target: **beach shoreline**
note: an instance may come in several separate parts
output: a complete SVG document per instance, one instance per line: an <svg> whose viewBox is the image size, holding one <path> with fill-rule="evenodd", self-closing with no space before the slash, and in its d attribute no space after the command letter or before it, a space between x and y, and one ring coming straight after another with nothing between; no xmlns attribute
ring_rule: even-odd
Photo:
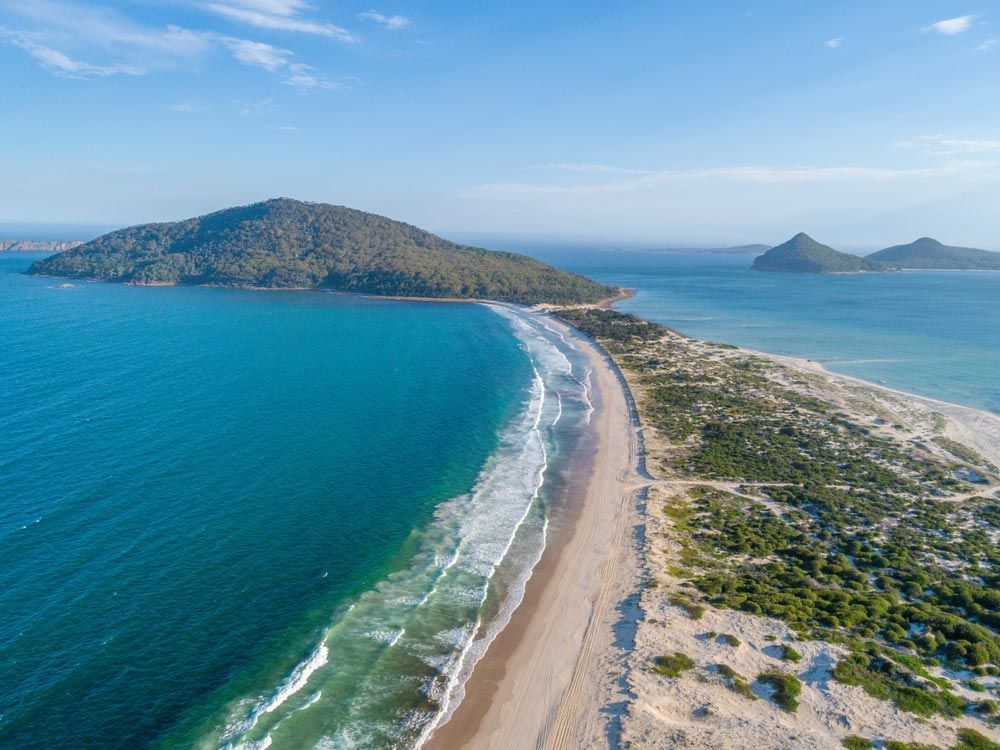
<svg viewBox="0 0 1000 750"><path fill-rule="evenodd" d="M646 487L668 484L645 474L642 433L627 377L602 348L585 334L547 316L547 322L568 331L574 344L587 354L599 400L595 400L594 429L598 441L584 486L573 487L581 494L573 511L572 528L552 538L527 588L523 602L477 666L468 681L464 700L424 747L439 750L524 747L551 748L614 747L633 733L622 729L622 721L635 711L644 712L642 698L631 693L635 678L636 649L642 650L642 591L652 563L644 540ZM945 436L978 451L987 460L1000 467L1000 417L989 412L914 394L831 371L810 360L739 348L740 354L759 357L781 365L795 387L811 389L821 398L849 410L856 418L876 421L898 417L923 419L928 439ZM753 626L749 619L738 628L748 636L757 626L783 633L786 628L770 620ZM736 629L741 613L722 612L713 615ZM674 696L679 710L691 701ZM883 707L864 702L868 711Z"/></svg>
<svg viewBox="0 0 1000 750"><path fill-rule="evenodd" d="M440 726L423 747L434 750L459 748L592 747L606 735L603 712L622 700L613 672L623 668L627 650L615 644L615 623L623 618L618 609L637 591L640 581L640 550L635 537L640 518L638 500L642 485L636 470L640 449L629 401L612 363L600 349L579 332L546 315L545 322L572 337L573 345L586 354L592 370L594 412L591 423L597 443L571 488L578 502L571 498L564 529L550 541L527 586L522 603L475 668L465 687L465 696L449 720Z"/></svg>

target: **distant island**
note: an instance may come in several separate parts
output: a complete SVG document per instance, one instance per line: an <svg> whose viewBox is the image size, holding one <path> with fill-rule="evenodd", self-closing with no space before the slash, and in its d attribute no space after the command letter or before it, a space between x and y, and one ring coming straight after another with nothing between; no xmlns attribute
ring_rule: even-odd
<svg viewBox="0 0 1000 750"><path fill-rule="evenodd" d="M875 252L863 257L841 252L818 242L805 233L799 233L790 240L769 250L755 259L752 268L759 271L832 274L875 272L889 272L914 269L959 270L1000 270L1000 253L970 248L947 246L933 238L925 237L906 245L898 245Z"/></svg>
<svg viewBox="0 0 1000 750"><path fill-rule="evenodd" d="M76 247L82 244L82 241L42 241L20 240L0 240L0 252L62 252Z"/></svg>
<svg viewBox="0 0 1000 750"><path fill-rule="evenodd" d="M493 251L457 244L405 223L350 208L278 198L177 222L147 224L118 230L33 264L27 273L146 285L205 285L265 289L320 288L372 295L444 299L483 299L530 304L540 303L569 304L593 303L621 295L621 290L556 268L523 255Z"/></svg>
<svg viewBox="0 0 1000 750"><path fill-rule="evenodd" d="M800 233L786 242L773 248L754 260L752 269L762 271L794 273L808 273L831 274L874 272L893 270L889 265L873 260L841 252L818 242L805 233Z"/></svg>
<svg viewBox="0 0 1000 750"><path fill-rule="evenodd" d="M652 251L659 252L697 254L721 254L744 255L760 255L771 249L771 245L759 244L748 244L738 246L714 248L680 247L659 248Z"/></svg>
<svg viewBox="0 0 1000 750"><path fill-rule="evenodd" d="M872 260L882 262L906 269L977 270L1000 270L1000 253L971 248L948 246L932 238L924 237L909 244L890 247L871 254L867 257Z"/></svg>

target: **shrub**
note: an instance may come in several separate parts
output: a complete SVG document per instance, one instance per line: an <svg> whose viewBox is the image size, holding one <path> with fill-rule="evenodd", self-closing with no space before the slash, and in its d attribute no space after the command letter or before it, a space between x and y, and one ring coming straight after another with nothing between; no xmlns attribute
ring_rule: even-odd
<svg viewBox="0 0 1000 750"><path fill-rule="evenodd" d="M745 677L737 672L727 665L720 663L717 667L719 673L727 680L729 688L742 696L754 701L758 700L757 696L753 693Z"/></svg>
<svg viewBox="0 0 1000 750"><path fill-rule="evenodd" d="M669 677L674 678L695 666L694 662L686 654L677 652L672 655L664 655L658 656L653 659L653 665L652 669L659 674Z"/></svg>
<svg viewBox="0 0 1000 750"><path fill-rule="evenodd" d="M795 676L784 673L773 672L763 674L758 676L758 681L769 685L775 690L774 699L776 704L787 712L794 712L798 707L798 696L801 691L801 683Z"/></svg>
<svg viewBox="0 0 1000 750"><path fill-rule="evenodd" d="M734 635L730 634L723 634L722 638L726 644L732 647L737 647L741 645L741 641Z"/></svg>
<svg viewBox="0 0 1000 750"><path fill-rule="evenodd" d="M691 620L701 620L705 610L705 606L692 601L686 597L676 595L669 598L671 604L684 610Z"/></svg>
<svg viewBox="0 0 1000 750"><path fill-rule="evenodd" d="M960 728L958 731L958 737L959 741L954 750L1000 750L1000 744L994 742L977 731L970 728Z"/></svg>
<svg viewBox="0 0 1000 750"><path fill-rule="evenodd" d="M843 738L840 743L848 750L870 750L873 746L872 741L869 739L851 735Z"/></svg>
<svg viewBox="0 0 1000 750"><path fill-rule="evenodd" d="M797 652L794 648L784 643L782 646L781 660L797 663L800 662L802 658L801 654Z"/></svg>

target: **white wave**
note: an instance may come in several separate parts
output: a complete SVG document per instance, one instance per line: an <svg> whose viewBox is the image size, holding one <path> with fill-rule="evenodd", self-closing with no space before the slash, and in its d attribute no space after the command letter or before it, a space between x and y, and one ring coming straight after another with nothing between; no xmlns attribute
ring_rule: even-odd
<svg viewBox="0 0 1000 750"><path fill-rule="evenodd" d="M439 504L428 527L420 531L421 543L409 568L394 573L354 601L323 634L320 649L289 675L269 698L234 708L244 719L229 726L223 738L231 743L251 730L265 713L273 716L256 730L270 735L282 721L326 698L316 710L343 712L316 746L334 748L363 747L378 721L367 706L383 706L410 681L396 671L400 652L433 668L436 676L423 683L428 696L441 708L431 714L415 711L399 718L410 729L387 723L385 731L413 731L417 742L398 745L419 748L453 712L464 696L465 684L475 666L523 600L525 588L543 554L548 535L549 518L542 492L550 466L549 443L555 440L554 426L569 416L588 422L593 411L591 374L579 354L567 356L574 344L540 317L494 305L489 306L510 323L532 365L532 378L522 410L499 436L499 445L484 465L471 492ZM304 688L314 671L326 664L327 650L340 653L339 643L350 644L351 664L331 664L316 692L284 716L272 712ZM496 611L487 622L483 606L494 591L504 592ZM360 638L373 644L359 653L356 648ZM322 648L322 664L313 665ZM439 623L445 627L435 633L433 626Z"/></svg>

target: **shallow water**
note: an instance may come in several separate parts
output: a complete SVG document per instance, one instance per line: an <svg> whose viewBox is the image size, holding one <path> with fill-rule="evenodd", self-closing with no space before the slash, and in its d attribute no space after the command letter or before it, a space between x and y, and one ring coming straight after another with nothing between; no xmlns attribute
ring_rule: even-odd
<svg viewBox="0 0 1000 750"><path fill-rule="evenodd" d="M1000 272L913 271L900 273L829 276L751 272L749 256L604 250L568 245L537 245L525 243L512 248L603 281L634 289L637 294L615 307L668 326L689 335L774 353L812 358L832 370L926 396L1000 413Z"/></svg>

